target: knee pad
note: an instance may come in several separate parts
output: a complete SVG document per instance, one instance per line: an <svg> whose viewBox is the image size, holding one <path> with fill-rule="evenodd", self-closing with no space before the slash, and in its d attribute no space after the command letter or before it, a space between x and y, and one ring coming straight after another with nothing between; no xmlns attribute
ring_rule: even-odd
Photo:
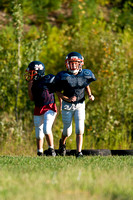
<svg viewBox="0 0 133 200"><path fill-rule="evenodd" d="M39 116L34 116L34 120L35 130L35 134L37 139L43 139L44 138L43 127L43 115Z"/></svg>
<svg viewBox="0 0 133 200"><path fill-rule="evenodd" d="M49 124L48 124L43 127L43 131L45 135L52 134L52 128L53 127L49 126Z"/></svg>
<svg viewBox="0 0 133 200"><path fill-rule="evenodd" d="M62 110L62 114L63 128L63 135L69 137L72 133L72 113L73 112L69 111Z"/></svg>
<svg viewBox="0 0 133 200"><path fill-rule="evenodd" d="M76 134L82 134L80 135L84 134L84 120L79 120L77 121L76 119L75 123L75 127L76 131L75 129Z"/></svg>
<svg viewBox="0 0 133 200"><path fill-rule="evenodd" d="M43 139L44 138L43 127L43 126L39 127L35 127L35 134L37 139Z"/></svg>
<svg viewBox="0 0 133 200"><path fill-rule="evenodd" d="M63 130L63 135L69 137L72 133L72 124L70 125L71 124L67 125L64 125Z"/></svg>
<svg viewBox="0 0 133 200"><path fill-rule="evenodd" d="M51 110L47 111L44 115L44 123L43 130L44 134L52 134L52 126L54 122L55 118L57 114L57 113Z"/></svg>
<svg viewBox="0 0 133 200"><path fill-rule="evenodd" d="M84 127L85 113L85 104L84 103L80 105L79 104L79 108L75 111L74 120L75 118L75 126L76 134L84 134Z"/></svg>

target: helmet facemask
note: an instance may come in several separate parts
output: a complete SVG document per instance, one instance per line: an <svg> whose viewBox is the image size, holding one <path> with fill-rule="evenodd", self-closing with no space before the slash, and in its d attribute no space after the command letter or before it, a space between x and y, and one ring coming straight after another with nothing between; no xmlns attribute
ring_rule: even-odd
<svg viewBox="0 0 133 200"><path fill-rule="evenodd" d="M37 77L37 73L38 74L36 70L28 70L28 69L27 67L25 77L26 81L30 81L34 79L35 81Z"/></svg>
<svg viewBox="0 0 133 200"><path fill-rule="evenodd" d="M26 81L37 80L41 78L45 75L45 68L44 64L39 61L35 61L31 62L26 70L26 72L25 77Z"/></svg>
<svg viewBox="0 0 133 200"><path fill-rule="evenodd" d="M67 70L73 74L77 74L78 72L82 71L82 65L84 65L84 59L79 53L75 52L71 52L66 58L65 62Z"/></svg>

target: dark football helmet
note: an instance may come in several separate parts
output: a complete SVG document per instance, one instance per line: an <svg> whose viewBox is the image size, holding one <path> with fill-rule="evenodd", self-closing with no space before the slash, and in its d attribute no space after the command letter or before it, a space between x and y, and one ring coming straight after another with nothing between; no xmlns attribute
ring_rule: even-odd
<svg viewBox="0 0 133 200"><path fill-rule="evenodd" d="M28 68L26 70L25 79L28 81L33 80L37 80L44 76L45 76L45 67L43 63L39 61L32 61L28 66Z"/></svg>
<svg viewBox="0 0 133 200"><path fill-rule="evenodd" d="M82 70L82 65L84 65L84 59L82 55L80 53L76 52L72 52L70 53L66 56L65 62L66 66L66 67L68 71L74 74L77 73Z"/></svg>

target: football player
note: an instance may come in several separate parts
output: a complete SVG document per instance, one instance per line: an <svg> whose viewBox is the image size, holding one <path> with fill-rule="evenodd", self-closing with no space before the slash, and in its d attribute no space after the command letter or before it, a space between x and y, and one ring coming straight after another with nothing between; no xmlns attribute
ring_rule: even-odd
<svg viewBox="0 0 133 200"><path fill-rule="evenodd" d="M91 101L94 101L94 97L91 92L89 85L91 82L96 80L96 79L93 73L88 69L81 69L84 64L84 59L82 55L80 53L76 52L71 52L66 56L65 63L66 67L66 71L62 71L57 74L54 81L55 81L56 93L58 97L62 99L62 113L63 129L62 138L60 139L59 146L59 151L60 155L65 156L66 154L66 141L68 137L72 134L72 118L74 117L75 122L76 138L76 144L77 148L76 157L82 157L83 155L81 149L82 151L83 137L84 131L85 109L85 91L87 92L88 96Z"/></svg>
<svg viewBox="0 0 133 200"><path fill-rule="evenodd" d="M26 70L25 78L28 82L28 94L31 101L34 101L35 105L34 112L34 121L36 138L37 146L37 154L38 156L42 156L44 155L43 150L44 134L48 145L48 148L47 155L52 156L56 156L56 153L55 153L53 140L52 127L54 121L57 113L57 108L55 102L54 94L49 92L48 88L53 81L53 80L55 76L51 74L47 75L45 75L45 67L43 63L39 61L32 61L28 66Z"/></svg>

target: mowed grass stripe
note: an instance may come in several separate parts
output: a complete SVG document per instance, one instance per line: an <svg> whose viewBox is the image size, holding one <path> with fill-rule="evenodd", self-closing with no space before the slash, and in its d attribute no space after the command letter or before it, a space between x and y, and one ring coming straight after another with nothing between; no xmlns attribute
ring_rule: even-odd
<svg viewBox="0 0 133 200"><path fill-rule="evenodd" d="M67 157L25 157L19 156L15 157L9 156L0 156L0 199L4 200L6 199L10 200L15 199L26 199L30 200L39 199L43 199L47 200L52 199L61 199L65 200L72 199L78 199L82 200L87 199L112 200L116 199L127 200L133 199L133 191L132 187L133 183L133 156L110 156L106 157L98 156L86 156L81 159L77 159L73 156Z"/></svg>

